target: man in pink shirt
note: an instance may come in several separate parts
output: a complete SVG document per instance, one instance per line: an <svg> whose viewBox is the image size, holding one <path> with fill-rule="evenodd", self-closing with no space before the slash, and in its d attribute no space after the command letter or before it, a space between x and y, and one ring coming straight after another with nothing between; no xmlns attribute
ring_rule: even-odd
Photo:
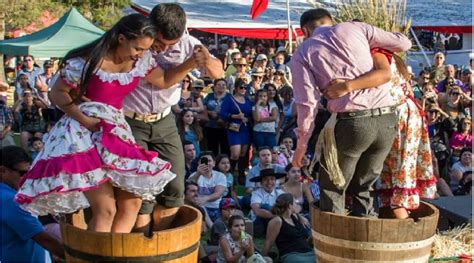
<svg viewBox="0 0 474 263"><path fill-rule="evenodd" d="M403 34L387 32L367 24L358 22L348 22L335 25L329 12L323 9L313 9L305 12L300 19L301 27L307 38L295 53L292 59L292 70L295 101L297 108L298 126L295 130L298 140L293 165L300 167L302 158L306 151L306 146L313 130L317 107L323 93L331 80L338 79L352 80L371 71L374 67L370 49L379 47L394 52L407 51L411 46L411 41ZM334 131L339 165L346 182L342 189L335 186L323 168L320 177L321 197L320 206L322 210L341 214L345 213L345 191L353 194L352 214L358 216L369 216L374 215L372 198L369 191L381 172L384 161L392 145L396 130L395 102L389 92L389 83L369 89L343 92L338 98L329 100L327 107L330 112L337 113L337 123ZM324 158L320 159L325 166Z"/></svg>

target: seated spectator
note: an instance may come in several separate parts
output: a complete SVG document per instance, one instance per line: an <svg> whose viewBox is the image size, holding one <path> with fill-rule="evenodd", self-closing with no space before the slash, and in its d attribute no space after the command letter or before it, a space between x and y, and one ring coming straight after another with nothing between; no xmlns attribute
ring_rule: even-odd
<svg viewBox="0 0 474 263"><path fill-rule="evenodd" d="M31 91L25 90L23 93L23 98L17 101L13 107L14 111L19 113L21 117L20 126L20 141L21 147L27 151L29 150L28 142L32 137L36 137L41 138L43 134L44 130L44 122L42 118L40 110L47 107L42 101L42 100L32 95Z"/></svg>
<svg viewBox="0 0 474 263"><path fill-rule="evenodd" d="M450 178L450 184L449 184L452 191L454 192L459 189L459 184L462 179L465 172L472 171L473 160L472 159L472 149L468 148L463 148L460 154L460 159L458 162L454 163L451 169Z"/></svg>
<svg viewBox="0 0 474 263"><path fill-rule="evenodd" d="M276 188L276 180L282 178L283 178L287 175L283 173L275 173L273 169L264 169L260 171L260 175L249 180L252 182L260 183L261 187L253 191L251 197L251 218L253 222L254 226L254 235L265 235L267 228L268 223L273 216L273 215L270 211L271 207L274 205L277 198L280 194L285 193L281 190Z"/></svg>
<svg viewBox="0 0 474 263"><path fill-rule="evenodd" d="M230 171L230 160L229 156L225 154L221 154L216 157L216 163L215 170L216 170L222 173L226 176L227 184L227 186L223 194L223 197L230 198L232 198L237 205L238 208L241 209L240 208L237 195L235 189L235 183L233 174Z"/></svg>
<svg viewBox="0 0 474 263"><path fill-rule="evenodd" d="M245 232L245 222L243 217L236 215L231 217L228 221L228 227L229 231L224 235L220 238L219 245L219 249L217 261L218 263L235 262L239 263L252 262L272 262L271 258L264 258L259 254L255 253L255 247L252 236Z"/></svg>
<svg viewBox="0 0 474 263"><path fill-rule="evenodd" d="M14 122L14 118L11 109L7 106L6 101L6 97L2 96L0 98L0 148L12 145L16 145L15 144L12 134L12 129Z"/></svg>
<svg viewBox="0 0 474 263"><path fill-rule="evenodd" d="M285 169L287 173L286 178L286 182L280 187L284 192L292 194L295 201L295 213L308 214L309 210L308 202L314 201L311 191L310 186L311 180L309 181L305 180L307 177L303 175L301 169L297 167L295 167L290 163Z"/></svg>
<svg viewBox="0 0 474 263"><path fill-rule="evenodd" d="M472 171L466 171L463 175L463 176L460 182L459 181L459 186L457 190L455 191L455 195L472 195Z"/></svg>
<svg viewBox="0 0 474 263"><path fill-rule="evenodd" d="M43 150L44 144L41 138L35 137L34 136L31 140L31 144L32 148L31 155L33 161L35 160L39 153Z"/></svg>
<svg viewBox="0 0 474 263"><path fill-rule="evenodd" d="M30 164L30 159L26 151L19 147L15 146L8 146L0 149L0 181L2 212L0 217L1 237L1 245L0 261L5 262L50 262L48 254L46 250L59 257L64 258L64 251L61 243L46 232L38 219L19 207L19 204L14 201L14 196L18 190L21 177L28 171Z"/></svg>
<svg viewBox="0 0 474 263"><path fill-rule="evenodd" d="M293 139L289 136L284 136L280 144L280 156L286 159L287 161L287 163L291 163L293 159L294 151L293 149L294 145Z"/></svg>
<svg viewBox="0 0 474 263"><path fill-rule="evenodd" d="M209 216L213 222L219 217L219 203L222 197L226 187L227 183L225 175L220 172L213 170L215 165L214 158L212 152L203 152L200 156L197 171L190 176L188 180L193 181L197 183L199 187L199 195L196 201L197 204L205 207L207 212Z"/></svg>
<svg viewBox="0 0 474 263"><path fill-rule="evenodd" d="M202 232L207 232L212 227L213 223L208 214L205 208L197 203L199 195L198 196L199 187L197 183L190 181L186 181L185 186L184 203L197 209L201 212L203 222L202 227Z"/></svg>
<svg viewBox="0 0 474 263"><path fill-rule="evenodd" d="M457 131L454 131L450 139L449 144L453 152L453 156L458 157L460 156L460 150L466 147L471 147L472 143L472 125L471 118L467 117L466 118L462 118L459 122Z"/></svg>
<svg viewBox="0 0 474 263"><path fill-rule="evenodd" d="M185 160L185 172L186 170L185 176L185 180L187 180L191 174L195 172L197 167L196 156L196 152L193 143L185 140L183 143L183 148Z"/></svg>
<svg viewBox="0 0 474 263"><path fill-rule="evenodd" d="M248 172L245 185L247 193L251 193L259 187L259 185L253 182L252 179L259 176L261 171L265 169L273 169L275 173L285 173L285 168L284 166L272 164L272 155L270 147L262 147L258 149L257 154L258 160L258 164L252 167ZM279 184L277 181L277 187Z"/></svg>
<svg viewBox="0 0 474 263"><path fill-rule="evenodd" d="M204 208L196 203L198 196L198 185L194 182L187 181L185 184L184 203L195 208L199 210L202 216L202 222L201 233L207 233L211 228L213 224L206 211ZM198 254L198 258L204 262L209 261L209 258L205 248L201 243L199 246Z"/></svg>
<svg viewBox="0 0 474 263"><path fill-rule="evenodd" d="M443 93L447 92L447 86L458 86L462 87L464 85L463 84L459 79L455 79L456 73L456 71L453 65L446 65L445 67L445 71L444 73L445 77L443 80L439 81L436 87L437 92L439 93Z"/></svg>
<svg viewBox="0 0 474 263"><path fill-rule="evenodd" d="M222 198L219 205L220 215L218 219L213 223L210 234L210 238L207 243L212 246L219 246L219 240L224 234L228 232L227 225L230 217L236 214L242 215L242 213L237 207L237 203L231 198Z"/></svg>
<svg viewBox="0 0 474 263"><path fill-rule="evenodd" d="M280 155L280 147L278 146L274 146L272 149L272 164L281 165L279 166L286 167L288 164L288 160Z"/></svg>
<svg viewBox="0 0 474 263"><path fill-rule="evenodd" d="M188 141L193 143L195 151L197 156L199 156L201 152L200 143L202 141L203 137L202 129L197 120L193 114L192 110L183 110L179 115L177 122L178 132L180 135L182 141Z"/></svg>
<svg viewBox="0 0 474 263"><path fill-rule="evenodd" d="M310 232L310 227L309 222L295 211L296 206L292 195L288 193L284 193L278 197L272 209L272 211L276 216L271 219L268 225L267 235L263 251L263 256L267 255L273 243L276 243L281 261L285 263L302 262L316 262L315 254L312 246L310 246L309 241L311 237Z"/></svg>

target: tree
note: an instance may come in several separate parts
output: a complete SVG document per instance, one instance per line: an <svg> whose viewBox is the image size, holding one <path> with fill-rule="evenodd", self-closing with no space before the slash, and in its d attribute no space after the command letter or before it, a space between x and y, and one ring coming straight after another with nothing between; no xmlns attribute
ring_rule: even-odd
<svg viewBox="0 0 474 263"><path fill-rule="evenodd" d="M105 30L109 29L113 25L123 16L122 9L130 5L130 0L92 0L88 1L78 0L62 0L63 4L76 7L82 14L93 22L97 26Z"/></svg>

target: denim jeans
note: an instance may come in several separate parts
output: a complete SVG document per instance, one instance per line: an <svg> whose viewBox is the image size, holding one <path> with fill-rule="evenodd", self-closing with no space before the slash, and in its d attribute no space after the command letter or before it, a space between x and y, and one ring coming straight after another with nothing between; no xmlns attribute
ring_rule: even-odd
<svg viewBox="0 0 474 263"><path fill-rule="evenodd" d="M261 147L264 146L266 146L271 147L276 146L276 134L271 132L263 132L253 131L253 142L257 150Z"/></svg>

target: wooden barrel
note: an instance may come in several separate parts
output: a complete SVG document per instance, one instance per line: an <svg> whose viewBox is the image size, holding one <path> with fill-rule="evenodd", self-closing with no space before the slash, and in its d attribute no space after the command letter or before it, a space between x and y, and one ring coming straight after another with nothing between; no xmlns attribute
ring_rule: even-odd
<svg viewBox="0 0 474 263"><path fill-rule="evenodd" d="M411 215L416 219L374 219L339 215L321 211L313 205L311 209L312 221L312 230L315 252L317 256L317 262L428 262L431 248L436 230L439 213L437 208L427 203L422 202L419 209Z"/></svg>
<svg viewBox="0 0 474 263"><path fill-rule="evenodd" d="M75 215L71 223L61 222L61 230L66 256L66 262L167 262L180 263L197 262L200 237L201 233L202 216L199 211L189 206L182 206L178 211L171 228L161 231L155 231L151 237L147 237L142 233L130 233L126 234L106 233L100 233L86 230L82 215Z"/></svg>

